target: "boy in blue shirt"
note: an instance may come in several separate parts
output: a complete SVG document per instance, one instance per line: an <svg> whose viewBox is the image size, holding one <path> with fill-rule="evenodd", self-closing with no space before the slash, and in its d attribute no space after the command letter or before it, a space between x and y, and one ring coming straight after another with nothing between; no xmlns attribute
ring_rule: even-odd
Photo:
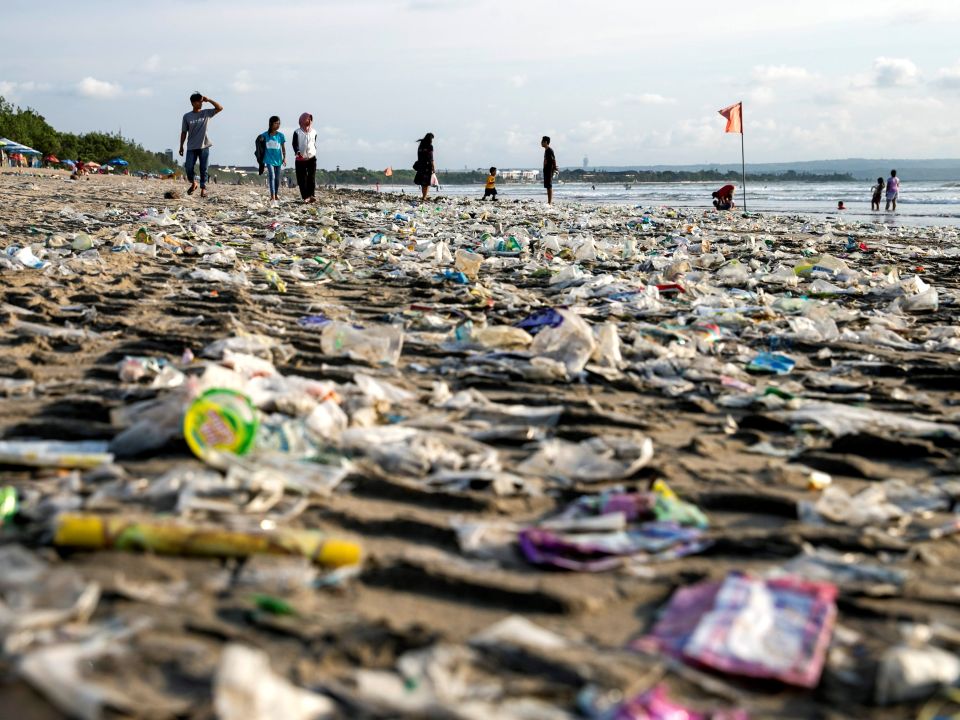
<svg viewBox="0 0 960 720"><path fill-rule="evenodd" d="M269 129L261 135L265 141L265 149L263 161L268 174L268 184L271 201L279 202L279 190L281 179L282 169L286 164L285 137L280 131L280 120L278 116L271 116L269 120Z"/></svg>

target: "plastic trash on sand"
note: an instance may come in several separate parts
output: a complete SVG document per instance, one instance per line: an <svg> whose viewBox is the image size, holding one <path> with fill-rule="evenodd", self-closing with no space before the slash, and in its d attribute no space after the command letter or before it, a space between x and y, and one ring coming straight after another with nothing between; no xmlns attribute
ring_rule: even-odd
<svg viewBox="0 0 960 720"><path fill-rule="evenodd" d="M960 656L930 644L930 628L923 626L906 627L905 642L887 649L880 660L875 687L875 701L882 705L926 699L942 688L953 687L960 683Z"/></svg>
<svg viewBox="0 0 960 720"><path fill-rule="evenodd" d="M535 356L544 357L562 362L570 375L576 375L582 371L593 354L596 347L596 343L591 328L580 316L569 310L561 309L556 312L564 319L558 325L544 327L536 336L529 350Z"/></svg>
<svg viewBox="0 0 960 720"><path fill-rule="evenodd" d="M818 685L837 614L835 586L828 583L810 582L791 577L763 580L732 572L721 582L707 581L676 591L650 633L634 643L637 649L668 653L692 664L736 675L779 680L788 684L811 688Z"/></svg>
<svg viewBox="0 0 960 720"><path fill-rule="evenodd" d="M214 682L214 706L219 720L321 720L338 717L336 704L328 697L297 687L274 672L270 666L270 658L265 652L234 643L224 648Z"/></svg>
<svg viewBox="0 0 960 720"><path fill-rule="evenodd" d="M578 481L591 482L628 478L649 463L653 456L653 445L649 438L637 438L633 439L617 437L605 438L596 437L577 443L557 439L553 439L542 442L538 450L516 467L521 474L544 476L574 482Z"/></svg>
<svg viewBox="0 0 960 720"><path fill-rule="evenodd" d="M706 526L706 519L698 508L680 500L663 484L664 490L642 493L607 492L596 496L582 496L559 514L520 532L518 538L520 548L528 562L570 570L594 572L608 570L630 562L647 562L677 558L700 552L712 544L703 538L702 528ZM678 522L677 517L687 522Z"/></svg>
<svg viewBox="0 0 960 720"><path fill-rule="evenodd" d="M483 256L461 248L455 254L455 266L457 270L462 272L472 281L476 281L479 275L480 267L484 260Z"/></svg>
<svg viewBox="0 0 960 720"><path fill-rule="evenodd" d="M184 415L183 433L188 445L197 457L203 460L211 460L214 453L226 453L234 455L244 455L253 447L259 425L259 413L248 398L237 391L220 388L212 388L203 393L193 401Z"/></svg>
<svg viewBox="0 0 960 720"><path fill-rule="evenodd" d="M151 551L159 554L219 557L245 557L257 554L289 555L306 557L321 565L336 567L358 564L361 559L360 547L352 542L330 538L319 532L289 528L244 531L194 525L175 521L74 513L63 513L55 521L54 545L93 549L109 548L131 551Z"/></svg>
<svg viewBox="0 0 960 720"><path fill-rule="evenodd" d="M827 402L806 402L798 408L775 413L775 416L791 424L811 423L820 426L836 437L864 432L871 432L882 435L891 434L912 437L935 437L942 436L960 440L960 428L954 425L914 419L903 414Z"/></svg>
<svg viewBox="0 0 960 720"><path fill-rule="evenodd" d="M917 486L898 480L889 480L882 483L874 484L852 496L840 487L832 485L825 489L816 502L802 501L798 510L802 517L808 520L818 518L837 524L859 527L886 524L918 512L945 511L951 506L951 500L947 493L933 485Z"/></svg>
<svg viewBox="0 0 960 720"><path fill-rule="evenodd" d="M754 357L747 366L747 370L754 373L769 373L781 375L789 374L793 369L795 365L795 361L785 355L763 352Z"/></svg>
<svg viewBox="0 0 960 720"><path fill-rule="evenodd" d="M403 345L404 333L402 327L383 324L366 328L358 328L346 323L334 321L324 325L321 336L321 344L324 354L335 356L347 356L354 360L367 362L374 365L396 365L399 361Z"/></svg>
<svg viewBox="0 0 960 720"><path fill-rule="evenodd" d="M598 720L748 720L747 711L734 709L724 710L696 711L670 698L665 685L659 684L652 688L630 698L612 707L602 709L594 707L588 708L591 718Z"/></svg>
<svg viewBox="0 0 960 720"><path fill-rule="evenodd" d="M90 468L112 462L114 457L108 450L108 443L101 441L63 441L41 440L2 440L0 444L0 464L40 467L74 468Z"/></svg>

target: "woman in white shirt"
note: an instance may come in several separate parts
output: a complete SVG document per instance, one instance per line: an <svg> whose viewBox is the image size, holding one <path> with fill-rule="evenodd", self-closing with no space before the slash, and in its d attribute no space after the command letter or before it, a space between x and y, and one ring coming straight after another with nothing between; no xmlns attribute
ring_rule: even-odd
<svg viewBox="0 0 960 720"><path fill-rule="evenodd" d="M293 134L293 148L296 154L295 167L298 186L304 203L315 203L315 181L317 161L316 152L317 133L312 126L313 118L311 114L304 112L299 119L299 127Z"/></svg>

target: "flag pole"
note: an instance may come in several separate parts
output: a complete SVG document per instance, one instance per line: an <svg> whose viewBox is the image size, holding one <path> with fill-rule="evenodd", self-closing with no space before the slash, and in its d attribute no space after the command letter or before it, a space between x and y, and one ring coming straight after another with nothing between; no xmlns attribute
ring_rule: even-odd
<svg viewBox="0 0 960 720"><path fill-rule="evenodd" d="M742 108L742 100L741 103L741 148L742 170L742 179L743 197L744 213L748 212L747 211L746 190L745 169L744 135L744 128Z"/></svg>

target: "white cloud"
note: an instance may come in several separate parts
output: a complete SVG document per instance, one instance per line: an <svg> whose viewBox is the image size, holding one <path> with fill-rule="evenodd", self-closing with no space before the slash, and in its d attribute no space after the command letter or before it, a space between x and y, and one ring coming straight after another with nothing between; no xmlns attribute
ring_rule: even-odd
<svg viewBox="0 0 960 720"><path fill-rule="evenodd" d="M635 102L647 105L657 105L672 104L676 102L675 98L668 97L655 93L643 93L638 95L628 94L625 98L626 101Z"/></svg>
<svg viewBox="0 0 960 720"><path fill-rule="evenodd" d="M875 84L880 87L908 86L916 83L919 77L918 67L911 60L904 58L896 58L878 57L873 64Z"/></svg>
<svg viewBox="0 0 960 720"><path fill-rule="evenodd" d="M107 99L117 97L122 91L122 87L118 84L100 80L87 76L76 85L76 89L79 94L86 97L101 99Z"/></svg>
<svg viewBox="0 0 960 720"><path fill-rule="evenodd" d="M161 63L161 59L158 54L154 54L148 57L143 66L143 71L150 73L155 73L160 69Z"/></svg>
<svg viewBox="0 0 960 720"><path fill-rule="evenodd" d="M596 120L588 120L579 122L569 134L570 140L575 143L593 145L603 144L607 141L615 137L619 124L615 121L604 119L598 119Z"/></svg>
<svg viewBox="0 0 960 720"><path fill-rule="evenodd" d="M754 66L752 74L754 79L761 82L807 81L813 77L811 73L804 68L781 65L768 65L764 66Z"/></svg>
<svg viewBox="0 0 960 720"><path fill-rule="evenodd" d="M236 92L242 94L253 92L257 87L251 82L249 70L241 70L235 73L233 82L231 84L232 89Z"/></svg>
<svg viewBox="0 0 960 720"><path fill-rule="evenodd" d="M135 90L135 95L142 97L152 97L154 93L153 89L148 87L142 87Z"/></svg>
<svg viewBox="0 0 960 720"><path fill-rule="evenodd" d="M14 98L25 92L40 91L47 91L51 89L51 85L47 83L38 83L34 81L25 81L21 82L0 80L0 95L9 98Z"/></svg>
<svg viewBox="0 0 960 720"><path fill-rule="evenodd" d="M748 100L749 104L762 105L770 105L776 100L776 96L773 90L768 87L761 86L755 88L748 93Z"/></svg>
<svg viewBox="0 0 960 720"><path fill-rule="evenodd" d="M605 107L614 107L625 104L638 104L655 106L660 105L676 104L676 99L656 93L643 93L639 94L631 93L624 93L617 97L608 99L600 103Z"/></svg>
<svg viewBox="0 0 960 720"><path fill-rule="evenodd" d="M526 75L519 75L514 75L509 78L509 81L512 86L516 88L523 88L526 84L528 79Z"/></svg>
<svg viewBox="0 0 960 720"><path fill-rule="evenodd" d="M947 89L960 89L960 62L952 67L946 68L941 68L938 72L936 78L936 84Z"/></svg>

